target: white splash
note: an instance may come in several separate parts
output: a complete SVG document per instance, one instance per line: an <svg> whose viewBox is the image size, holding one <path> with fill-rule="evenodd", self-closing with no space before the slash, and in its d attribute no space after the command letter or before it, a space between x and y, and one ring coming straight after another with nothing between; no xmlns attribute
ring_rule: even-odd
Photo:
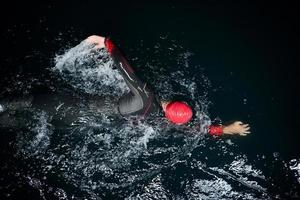
<svg viewBox="0 0 300 200"><path fill-rule="evenodd" d="M186 193L188 197L188 199L194 200L199 199L205 200L218 199L250 199L258 199L253 196L253 195L249 193L243 192L234 191L230 184L229 184L224 180L220 178L216 178L212 180L198 179L193 180L193 181L191 185L186 191Z"/></svg>
<svg viewBox="0 0 300 200"><path fill-rule="evenodd" d="M289 165L290 170L294 171L295 173L295 177L296 177L299 184L300 184L300 160L294 159L292 159L289 164L290 166Z"/></svg>
<svg viewBox="0 0 300 200"><path fill-rule="evenodd" d="M210 167L210 169L221 174L226 176L229 178L239 182L245 186L256 190L263 193L266 192L266 188L265 188L260 185L259 185L258 181L265 181L265 177L260 170L256 169L255 169L250 165L246 164L246 160L244 158L240 158L240 159L232 161L232 162L229 166L228 170L225 169L227 168Z"/></svg>
<svg viewBox="0 0 300 200"><path fill-rule="evenodd" d="M157 175L159 176L154 177L148 185L144 186L142 193L135 194L138 192L134 192L128 197L124 199L128 200L138 200L149 199L153 199L168 200L168 192L163 186L161 179L162 179L161 175Z"/></svg>
<svg viewBox="0 0 300 200"><path fill-rule="evenodd" d="M145 130L143 131L142 131L144 135L142 137L138 138L137 143L136 141L137 145L142 144L143 144L146 149L147 149L147 143L148 143L150 139L154 138L157 133L156 132L153 128L154 127L148 126L147 126L144 124L143 124L138 128L141 128Z"/></svg>
<svg viewBox="0 0 300 200"><path fill-rule="evenodd" d="M3 108L5 107L0 104L0 113L4 111L5 109Z"/></svg>
<svg viewBox="0 0 300 200"><path fill-rule="evenodd" d="M51 141L51 137L53 133L53 127L51 123L50 122L50 118L45 111L41 111L37 110L39 111L32 111L33 113L32 112L33 118L32 116L31 122L27 122L27 127L29 129L25 132L21 132L17 136L18 153L19 153L26 158L42 155L44 153L45 153L49 146Z"/></svg>
<svg viewBox="0 0 300 200"><path fill-rule="evenodd" d="M34 117L39 120L35 127L32 130L37 133L36 138L33 142L33 144L37 145L38 144L44 139L46 139L47 142L49 139L49 130L48 126L52 126L47 122L48 117L46 113L44 111L40 113L38 113L40 114Z"/></svg>
<svg viewBox="0 0 300 200"><path fill-rule="evenodd" d="M111 94L119 96L124 93L129 91L126 84L121 76L118 71L113 69L113 62L108 53L105 49L97 50L92 46L83 41L75 47L70 49L62 55L57 55L55 59L55 65L52 70L58 72L62 78L64 78L67 83L71 84L74 88L78 89L83 90L88 93L95 94Z"/></svg>

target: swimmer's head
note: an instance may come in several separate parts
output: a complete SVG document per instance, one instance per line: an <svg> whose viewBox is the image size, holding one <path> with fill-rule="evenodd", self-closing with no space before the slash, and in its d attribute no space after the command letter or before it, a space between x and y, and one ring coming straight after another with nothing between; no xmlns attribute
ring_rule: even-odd
<svg viewBox="0 0 300 200"><path fill-rule="evenodd" d="M171 102L162 102L162 106L165 113L166 118L170 120L172 122L179 125L187 123L192 120L193 112L191 108L187 103L180 101L173 101Z"/></svg>

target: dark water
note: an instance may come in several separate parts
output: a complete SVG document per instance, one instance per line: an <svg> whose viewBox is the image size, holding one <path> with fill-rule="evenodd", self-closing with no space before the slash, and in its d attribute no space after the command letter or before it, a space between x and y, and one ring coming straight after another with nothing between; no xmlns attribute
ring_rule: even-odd
<svg viewBox="0 0 300 200"><path fill-rule="evenodd" d="M184 97L207 113L211 119L218 117L223 121L240 120L250 123L253 132L247 137L234 137L214 138L186 130L172 128L166 129L159 123L141 123L134 127L130 122L111 121L104 116L84 115L75 126L58 127L51 121L51 117L44 110L34 110L21 116L29 121L26 129L1 129L1 154L0 199L299 199L300 167L298 123L297 64L296 55L298 51L296 13L295 5L282 4L250 3L227 4L210 1L201 3L168 1L164 3L139 3L97 2L88 1L84 2L24 4L10 3L2 8L1 20L2 26L1 81L1 98L18 95L47 93L73 95L79 97L87 94L112 93L118 95L127 90L118 75L109 70L108 62L100 61L99 65L103 65L103 71L96 68L75 68L71 66L61 71L56 68L69 49L91 34L109 35L120 45L142 78L149 83L160 96L167 98ZM108 76L107 80L101 73Z"/></svg>

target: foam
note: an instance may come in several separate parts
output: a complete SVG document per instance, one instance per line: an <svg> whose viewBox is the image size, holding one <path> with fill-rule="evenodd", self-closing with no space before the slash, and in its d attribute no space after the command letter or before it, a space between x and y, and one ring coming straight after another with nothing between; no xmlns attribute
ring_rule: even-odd
<svg viewBox="0 0 300 200"><path fill-rule="evenodd" d="M62 55L57 55L55 59L55 66L51 69L58 73L67 83L72 85L76 89L82 90L87 93L108 95L112 93L115 95L119 96L129 91L124 81L118 71L112 68L113 63L106 50L95 50L93 46L86 43L87 42L82 42L78 45L68 50Z"/></svg>
<svg viewBox="0 0 300 200"><path fill-rule="evenodd" d="M205 136L211 123L207 110L210 103L207 99L208 90L212 85L204 74L198 75L190 74L191 69L200 68L191 64L189 60L193 55L190 51L183 50L178 43L163 37L164 42L171 42L166 47L173 56L169 58L174 60L183 67L179 70L166 75L162 75L160 61L147 62L146 66L157 76L152 84L158 92L159 96L165 99L170 99L177 95L189 96L195 110L196 120L182 129L173 127L159 117L151 122L145 121L133 122L96 114L86 113L70 126L62 130L56 130L50 123L51 117L40 111L34 111L35 121L28 133L19 135L20 145L18 147L22 154L27 156L21 158L26 161L30 158L39 161L37 166L31 159L26 166L35 173L28 172L30 176L26 180L29 185L39 190L41 198L46 198L51 194L60 199L100 199L104 192L119 191L118 198L129 199L167 199L171 196L177 199L256 199L267 198L266 189L263 185L266 181L263 173L254 166L249 164L246 157L236 157L232 160L230 155L237 155L233 142L229 141L225 142L213 141L214 149L208 144L212 139ZM53 71L75 90L79 90L89 94L115 95L119 96L129 91L117 70L112 69L112 61L105 50L95 52L93 46L82 43L68 50L61 55L56 56ZM163 177L162 173L175 169L179 165L183 165L188 169L182 173L190 173L192 169L197 171L190 180L182 180L185 185L183 194L175 194L167 188L163 180L168 181L168 177ZM200 156L203 152L208 159L216 154L221 155L219 160L215 162L217 166L213 166ZM62 185L67 185L66 188L56 188L47 178L59 180ZM242 184L245 190L244 192L236 188L235 184ZM162 54L161 48L155 48L154 54ZM39 173L43 178L42 180L33 176ZM204 177L197 177L197 173L204 174ZM223 160L226 164L222 165L218 162ZM74 192L65 189L70 186ZM208 153L213 149L212 156ZM156 47L164 46L158 43ZM74 92L73 90L65 89L69 92ZM298 168L293 166L293 170Z"/></svg>

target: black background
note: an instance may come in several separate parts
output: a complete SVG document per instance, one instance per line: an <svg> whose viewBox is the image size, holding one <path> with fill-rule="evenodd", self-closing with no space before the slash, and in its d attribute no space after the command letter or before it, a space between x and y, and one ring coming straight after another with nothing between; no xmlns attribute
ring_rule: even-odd
<svg viewBox="0 0 300 200"><path fill-rule="evenodd" d="M48 53L49 57L53 56L58 49L59 44L50 41L61 32L66 32L70 29L79 30L77 38L95 34L109 35L128 44L138 37L148 41L155 41L161 33L170 32L182 40L182 44L198 55L202 65L211 67L206 70L214 85L222 85L225 90L212 95L214 105L211 109L211 113L217 113L225 118L236 117L241 118L231 105L240 103L233 97L237 93L247 92L248 101L254 102L255 106L257 128L262 128L266 134L260 138L277 137L277 148L281 146L288 155L295 156L299 153L297 141L299 140L298 115L298 75L297 71L298 61L297 54L299 49L298 36L297 5L290 3L281 3L261 1L257 2L249 1L238 2L230 1L225 2L209 1L202 1L198 3L191 1L168 1L162 2L150 1L146 2L136 1L89 1L37 2L9 1L1 4L1 27L2 31L1 42L2 46L1 61L1 77L14 70L24 57L37 49ZM226 49L230 46L236 54L232 55ZM243 45L247 46L248 52L242 49ZM234 73L234 77L230 77L229 72ZM250 104L247 113L251 112ZM202 36L210 36L209 40ZM230 42L229 37L235 42ZM14 64L9 64L12 59ZM49 40L45 43L45 38Z"/></svg>
<svg viewBox="0 0 300 200"><path fill-rule="evenodd" d="M64 36L70 32L70 38L74 37L71 46L78 43L80 39L92 34L110 35L127 51L126 47L142 39L152 46L162 33L169 33L186 48L195 54L199 63L205 67L207 77L218 90L211 93L209 97L213 104L209 109L213 116L219 116L225 120L238 119L249 122L252 127L252 135L245 140L239 141L240 149L248 156L264 153L280 152L284 160L299 158L300 153L299 144L300 134L299 113L298 65L299 41L298 20L296 3L287 2L247 1L239 1L198 1L166 1L162 2L150 1L146 2L138 1L53 1L27 2L9 1L1 4L1 56L0 77L12 76L17 72L25 57L36 51L42 52L51 60L60 48L65 45L54 39L62 32ZM247 104L243 105L243 98L247 99ZM5 87L3 80L0 87Z"/></svg>

